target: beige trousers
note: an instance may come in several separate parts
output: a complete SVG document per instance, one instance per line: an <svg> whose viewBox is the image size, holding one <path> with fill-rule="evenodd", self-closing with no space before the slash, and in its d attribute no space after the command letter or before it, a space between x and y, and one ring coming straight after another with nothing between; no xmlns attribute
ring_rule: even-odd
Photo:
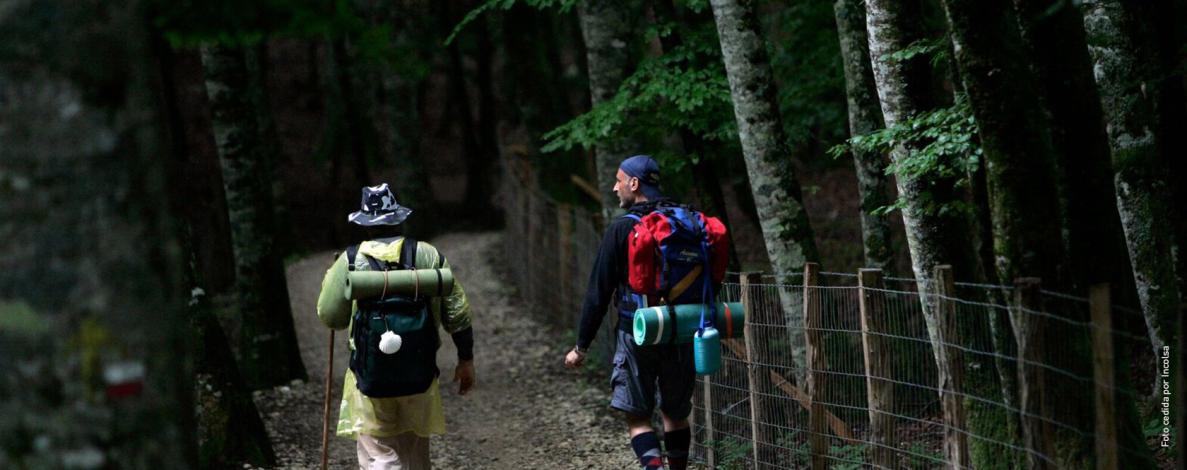
<svg viewBox="0 0 1187 470"><path fill-rule="evenodd" d="M429 439L410 432L391 437L376 437L360 434L357 440L357 452L360 470L431 470Z"/></svg>

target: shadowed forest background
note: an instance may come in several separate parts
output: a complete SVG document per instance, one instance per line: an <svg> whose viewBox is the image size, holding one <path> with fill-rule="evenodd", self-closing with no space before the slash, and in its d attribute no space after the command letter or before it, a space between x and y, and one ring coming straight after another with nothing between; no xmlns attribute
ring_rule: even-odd
<svg viewBox="0 0 1187 470"><path fill-rule="evenodd" d="M618 212L611 188L619 161L634 154L650 154L661 164L665 193L722 219L731 230L731 273L764 272L779 285L796 285L808 262L845 274L867 267L917 281L920 298L943 264L962 282L1013 286L1021 278L1039 278L1045 290L1086 298L1092 286L1108 283L1112 306L1140 313L1115 317L1112 327L1141 339L1140 354L1181 351L1183 299L1187 286L1184 149L1187 141L1187 1L919 0L654 0L334 0L45 2L0 0L0 370L0 468L210 467L277 463L250 392L318 378L305 373L294 330L291 308L284 267L358 241L366 235L346 222L364 186L388 181L403 205L413 208L404 233L426 240L461 232L512 232L505 217L516 186L550 203L585 210L597 231ZM1172 466L1181 453L1158 448L1160 379L1151 368L1128 370L1118 352L1118 382L1141 398L1118 404L1118 435L1143 451L1125 458L1145 468ZM1003 355L1017 353L1009 317L959 325ZM1088 467L1096 462L1090 441L1060 434L1054 467ZM1053 330L1041 339L1051 350L1072 351L1086 371L1094 350ZM1021 458L1002 462L974 449L971 467L1041 465ZM978 430L1019 426L974 413L969 424ZM777 297L789 323L804 300ZM1177 391L1174 419L1182 429L1182 393ZM924 299L921 312L930 321L939 307ZM1078 390L1053 385L1055 396L1077 396ZM1017 393L992 378L995 394ZM967 300L997 302L990 293Z"/></svg>

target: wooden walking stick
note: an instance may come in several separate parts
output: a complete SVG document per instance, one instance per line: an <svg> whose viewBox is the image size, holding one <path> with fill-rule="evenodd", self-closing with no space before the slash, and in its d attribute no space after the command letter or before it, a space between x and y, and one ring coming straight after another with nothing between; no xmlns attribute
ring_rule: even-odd
<svg viewBox="0 0 1187 470"><path fill-rule="evenodd" d="M330 421L331 390L333 371L333 360L335 331L330 328L327 369L325 383L325 396L323 426L322 440L321 469L326 470L328 459L328 444Z"/></svg>

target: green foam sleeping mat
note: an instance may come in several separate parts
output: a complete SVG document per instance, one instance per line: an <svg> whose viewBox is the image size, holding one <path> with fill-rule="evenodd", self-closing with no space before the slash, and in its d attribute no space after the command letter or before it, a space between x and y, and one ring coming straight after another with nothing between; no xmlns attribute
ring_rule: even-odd
<svg viewBox="0 0 1187 470"><path fill-rule="evenodd" d="M674 306L674 318L667 305L641 308L635 311L633 323L633 334L635 343L641 346L667 343L672 341L672 335L676 334L674 343L686 343L691 342L694 334L699 327L702 309L702 304L684 304ZM715 317L712 309L705 305L706 320L712 319L722 339L742 337L745 314L742 304L738 302L722 303L718 302Z"/></svg>
<svg viewBox="0 0 1187 470"><path fill-rule="evenodd" d="M386 272L386 293L424 297L437 297L447 295L452 291L454 278L449 268L436 269L396 270ZM380 297L385 291L385 271L350 271L347 276L345 294L346 299L354 300Z"/></svg>

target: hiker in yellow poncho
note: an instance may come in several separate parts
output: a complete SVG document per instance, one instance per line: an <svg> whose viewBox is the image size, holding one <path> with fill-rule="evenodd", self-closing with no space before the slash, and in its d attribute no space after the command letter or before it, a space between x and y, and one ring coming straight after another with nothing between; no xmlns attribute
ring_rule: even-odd
<svg viewBox="0 0 1187 470"><path fill-rule="evenodd" d="M347 275L351 271L382 271L398 269L442 269L451 267L444 256L430 244L399 236L396 229L412 211L399 205L387 184L363 188L363 208L348 217L349 222L369 228L369 240L350 247L338 257L325 275L318 301L318 315L322 322L332 329L350 328L351 365L345 376L337 430L339 436L356 439L360 469L407 470L429 469L429 436L446 432L435 357L439 345L438 326L450 334L458 352L458 365L453 378L459 383L459 394L466 394L474 385L473 336L468 302L460 282L454 279L452 290L435 297L432 291L411 296L386 293L379 299L346 300Z"/></svg>

